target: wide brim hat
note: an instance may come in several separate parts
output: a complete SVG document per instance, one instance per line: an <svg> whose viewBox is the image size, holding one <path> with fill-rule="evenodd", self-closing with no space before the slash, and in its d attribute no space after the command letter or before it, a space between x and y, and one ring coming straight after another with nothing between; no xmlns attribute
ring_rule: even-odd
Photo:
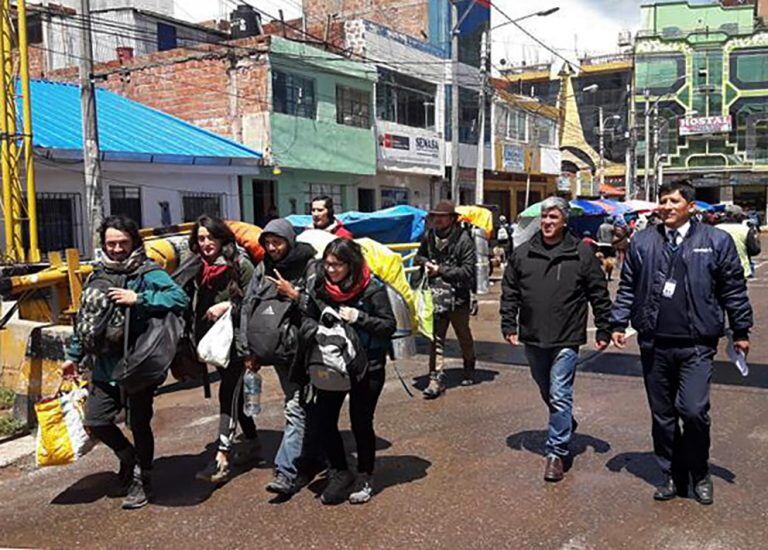
<svg viewBox="0 0 768 550"><path fill-rule="evenodd" d="M449 200L441 200L435 207L428 212L429 215L449 215L456 216L460 215L456 212L455 206L453 202Z"/></svg>

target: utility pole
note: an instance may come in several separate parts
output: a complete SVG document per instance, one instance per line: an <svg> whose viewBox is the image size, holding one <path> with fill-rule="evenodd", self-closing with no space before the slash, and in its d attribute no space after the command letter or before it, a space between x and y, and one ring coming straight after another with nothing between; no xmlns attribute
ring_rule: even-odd
<svg viewBox="0 0 768 550"><path fill-rule="evenodd" d="M603 106L598 106L598 120L599 142L599 153L600 157L599 162L599 184L602 188L605 182L605 146L604 139L605 135L604 120L604 113ZM591 189L591 196L595 195L594 189ZM594 184L594 178L593 180L593 186Z"/></svg>
<svg viewBox="0 0 768 550"><path fill-rule="evenodd" d="M628 87L630 101L628 121L628 145L625 154L625 200L630 200L634 197L634 192L633 188L635 184L635 157L637 140L636 117L634 94L631 83Z"/></svg>
<svg viewBox="0 0 768 550"><path fill-rule="evenodd" d="M93 255L99 246L98 230L103 220L103 195L96 107L96 98L93 77L93 55L91 33L91 20L89 0L81 0L81 15L83 22L83 28L81 32L81 45L79 71L81 100L83 147L84 179L86 203L87 226L89 238L86 239L86 251Z"/></svg>
<svg viewBox="0 0 768 550"><path fill-rule="evenodd" d="M650 95L648 90L645 91L644 132L644 145L645 149L644 160L644 178L645 200L650 201L649 175L650 167Z"/></svg>
<svg viewBox="0 0 768 550"><path fill-rule="evenodd" d="M658 108L658 103L657 101L652 110L653 124L653 166L654 172L653 187L653 191L649 200L653 200L655 198L658 191L659 183L659 177L656 171L659 164L660 156L660 149L659 145L660 139L660 134Z"/></svg>
<svg viewBox="0 0 768 550"><path fill-rule="evenodd" d="M459 7L458 0L452 0L451 17L451 27L452 31L451 44L451 71L452 75L451 82L451 198L457 206L460 202L459 183L459 96L460 94L458 82L459 44L459 30L458 26L459 18Z"/></svg>
<svg viewBox="0 0 768 550"><path fill-rule="evenodd" d="M481 82L479 96L479 105L478 118L479 122L477 159L475 189L475 204L484 204L484 163L485 141L484 136L486 123L485 114L487 76L487 61L489 37L488 38L489 31L487 26L483 30L481 40L481 60L480 64L481 76Z"/></svg>

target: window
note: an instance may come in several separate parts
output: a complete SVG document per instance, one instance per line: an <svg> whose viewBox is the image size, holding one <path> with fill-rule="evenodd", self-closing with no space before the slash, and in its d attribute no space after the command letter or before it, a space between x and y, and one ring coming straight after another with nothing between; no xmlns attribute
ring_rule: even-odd
<svg viewBox="0 0 768 550"><path fill-rule="evenodd" d="M378 119L418 128L434 128L436 86L417 79L380 69L380 77L377 86L377 101L376 110Z"/></svg>
<svg viewBox="0 0 768 550"><path fill-rule="evenodd" d="M384 209L400 205L407 205L409 202L409 190L406 188L381 188L381 208Z"/></svg>
<svg viewBox="0 0 768 550"><path fill-rule="evenodd" d="M38 217L38 239L40 252L60 251L70 248L84 248L83 233L83 214L80 194L74 193L37 193L36 198ZM24 238L25 246L28 246L28 231L24 230Z"/></svg>
<svg viewBox="0 0 768 550"><path fill-rule="evenodd" d="M370 92L360 90L343 86L336 86L336 95L337 123L340 124L364 128L370 128L371 124L371 119L370 115L371 107L371 96Z"/></svg>
<svg viewBox="0 0 768 550"><path fill-rule="evenodd" d="M222 195L216 194L197 193L193 194L182 194L183 222L193 222L200 216L205 214L222 218Z"/></svg>
<svg viewBox="0 0 768 550"><path fill-rule="evenodd" d="M158 51L164 51L176 48L177 46L177 30L174 26L163 23L157 23L157 47Z"/></svg>
<svg viewBox="0 0 768 550"><path fill-rule="evenodd" d="M305 183L305 214L311 214L311 202L314 197L322 195L326 195L332 198L336 213L341 212L344 204L343 198L344 190L344 186L334 184L312 183Z"/></svg>
<svg viewBox="0 0 768 550"><path fill-rule="evenodd" d="M538 145L555 145L555 129L556 131L555 121L549 119L541 116L536 117L536 128Z"/></svg>
<svg viewBox="0 0 768 550"><path fill-rule="evenodd" d="M142 222L141 195L139 187L110 186L109 188L110 210L111 214L125 214L135 221L141 226Z"/></svg>
<svg viewBox="0 0 768 550"><path fill-rule="evenodd" d="M272 77L273 111L280 113L314 119L316 112L315 83L312 79L276 70L272 71Z"/></svg>
<svg viewBox="0 0 768 550"><path fill-rule="evenodd" d="M507 110L506 125L506 138L516 140L522 142L527 142L527 120L528 116L525 112L518 110Z"/></svg>
<svg viewBox="0 0 768 550"><path fill-rule="evenodd" d="M672 54L668 55L662 55L638 57L636 63L636 88L640 95L647 89L652 95L659 95L672 92L680 88L685 82L685 57L681 54Z"/></svg>
<svg viewBox="0 0 768 550"><path fill-rule="evenodd" d="M764 49L754 50L737 51L732 54L730 60L730 72L731 78L741 89L761 89L768 86L768 50Z"/></svg>

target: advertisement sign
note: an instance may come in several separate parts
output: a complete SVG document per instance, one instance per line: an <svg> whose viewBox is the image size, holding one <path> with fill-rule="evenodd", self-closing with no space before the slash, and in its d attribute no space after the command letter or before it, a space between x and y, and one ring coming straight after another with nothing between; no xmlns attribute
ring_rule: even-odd
<svg viewBox="0 0 768 550"><path fill-rule="evenodd" d="M390 168L403 170L413 167L427 168L441 174L443 170L443 157L442 153L443 141L435 133L424 130L409 128L397 127L391 124L378 124L378 156L380 165L384 168Z"/></svg>
<svg viewBox="0 0 768 550"><path fill-rule="evenodd" d="M507 144L503 144L503 170L508 171L517 172L521 173L525 171L525 152L522 146Z"/></svg>
<svg viewBox="0 0 768 550"><path fill-rule="evenodd" d="M683 136L709 134L724 133L731 132L732 128L731 115L724 116L692 117L686 117L679 120L679 134Z"/></svg>

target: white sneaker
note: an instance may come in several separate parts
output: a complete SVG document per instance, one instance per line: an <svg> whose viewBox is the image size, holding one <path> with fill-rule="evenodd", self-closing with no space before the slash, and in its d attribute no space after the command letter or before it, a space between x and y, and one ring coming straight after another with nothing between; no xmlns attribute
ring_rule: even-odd
<svg viewBox="0 0 768 550"><path fill-rule="evenodd" d="M373 494L372 483L372 476L368 474L360 474L353 490L349 497L349 502L352 504L361 504L366 503L371 500Z"/></svg>

